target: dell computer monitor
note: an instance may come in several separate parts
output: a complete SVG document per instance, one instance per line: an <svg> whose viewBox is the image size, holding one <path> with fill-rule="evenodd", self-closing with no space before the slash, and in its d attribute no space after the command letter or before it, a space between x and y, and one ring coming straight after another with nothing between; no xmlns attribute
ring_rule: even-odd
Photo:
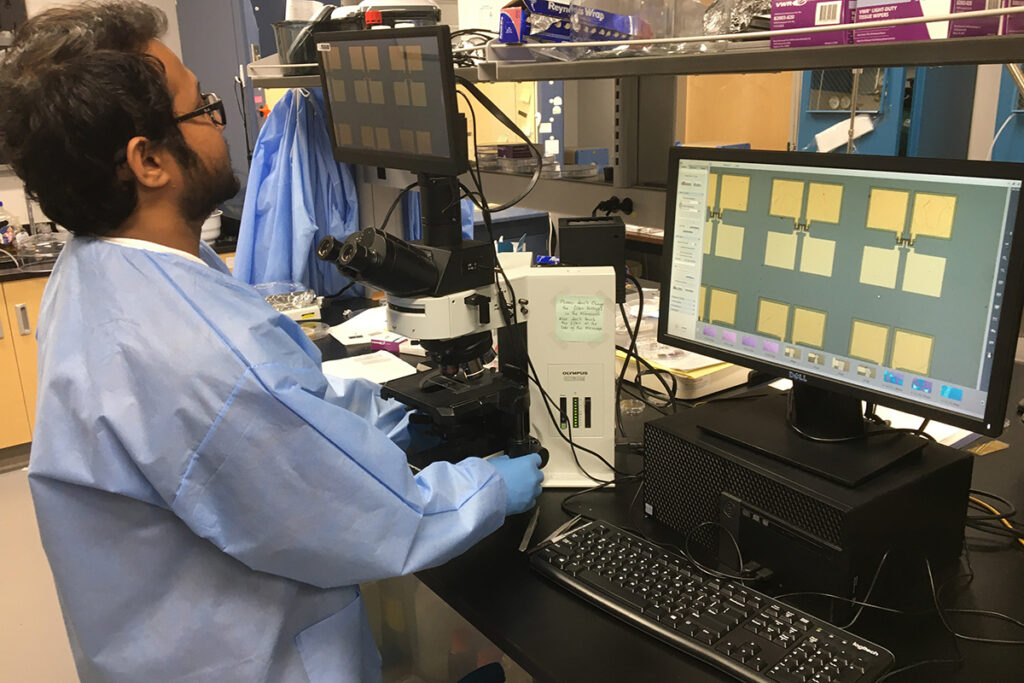
<svg viewBox="0 0 1024 683"><path fill-rule="evenodd" d="M692 148L671 151L659 331L660 342L793 379L796 391L802 387L888 406L994 436L1002 430L1020 318L1024 230L1021 218L1022 165L946 160Z"/></svg>
<svg viewBox="0 0 1024 683"><path fill-rule="evenodd" d="M467 143L465 121L457 107L450 34L447 26L317 33L315 37L334 157L338 162L363 164L442 176L456 176L468 170Z"/></svg>

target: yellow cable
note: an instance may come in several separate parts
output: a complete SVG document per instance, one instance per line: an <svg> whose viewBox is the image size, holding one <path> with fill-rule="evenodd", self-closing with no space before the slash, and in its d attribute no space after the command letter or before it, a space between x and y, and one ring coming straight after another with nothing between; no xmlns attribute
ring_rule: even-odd
<svg viewBox="0 0 1024 683"><path fill-rule="evenodd" d="M971 496L970 495L969 500L985 508L995 515L1001 514L999 510L987 503L975 497ZM1005 526L1011 530L1015 530L1015 528L1005 519L998 520ZM1024 539L1020 538L1017 538L1018 543L1024 546Z"/></svg>

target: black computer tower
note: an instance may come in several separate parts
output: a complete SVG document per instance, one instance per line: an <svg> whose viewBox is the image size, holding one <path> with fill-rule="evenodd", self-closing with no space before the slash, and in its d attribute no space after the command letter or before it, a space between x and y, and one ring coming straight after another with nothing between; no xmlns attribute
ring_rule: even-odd
<svg viewBox="0 0 1024 683"><path fill-rule="evenodd" d="M738 541L745 562L771 569L773 583L784 591L816 591L845 596L862 595L886 551L890 560L923 575L926 556L936 571L954 564L962 552L972 461L970 454L933 443L853 489L711 434L700 427L703 416L724 406L711 404L647 423L644 431L645 463L644 505L646 514L690 539L695 553L701 546L728 567L736 567L736 551L728 533ZM740 418L742 401L730 406ZM863 440L869 449L873 440Z"/></svg>

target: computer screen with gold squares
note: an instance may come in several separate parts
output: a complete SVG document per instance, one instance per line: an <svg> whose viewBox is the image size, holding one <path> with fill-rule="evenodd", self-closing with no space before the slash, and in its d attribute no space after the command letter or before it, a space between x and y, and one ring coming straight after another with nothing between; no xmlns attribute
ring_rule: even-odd
<svg viewBox="0 0 1024 683"><path fill-rule="evenodd" d="M1004 339L1016 340L1020 301L1019 267L1011 259L1020 199L1021 173L1017 165L683 148L673 153L665 254L670 260L663 292L662 333L668 343L679 342L728 359L818 383L871 400L915 408L914 412L978 426L993 416L990 393L1008 380L1006 342L997 354L1001 325Z"/></svg>
<svg viewBox="0 0 1024 683"><path fill-rule="evenodd" d="M323 33L315 34L325 101L329 120L326 124L331 137L335 158L339 161L443 175L457 175L467 169L465 124L458 112L448 26Z"/></svg>

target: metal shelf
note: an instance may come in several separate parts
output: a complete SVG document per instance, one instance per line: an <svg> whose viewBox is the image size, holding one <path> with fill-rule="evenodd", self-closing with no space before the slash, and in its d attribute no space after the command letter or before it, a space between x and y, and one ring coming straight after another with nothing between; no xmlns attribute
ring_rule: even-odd
<svg viewBox="0 0 1024 683"><path fill-rule="evenodd" d="M765 40L747 45L736 43L723 52L713 53L595 59L570 62L512 63L485 63L478 67L480 81L510 81L565 80L625 77L633 76L798 71L815 69L884 66L926 66L998 63L1010 62L1024 53L1024 35L1013 35L907 42L781 49L771 50Z"/></svg>
<svg viewBox="0 0 1024 683"><path fill-rule="evenodd" d="M475 68L458 68L455 72L474 81L493 82L611 78L634 76L772 72L833 68L1005 63L1024 53L1024 34L1018 35L840 46L797 48L771 50L766 41L730 44L726 51L715 53L594 59L571 62L487 62ZM271 55L249 65L248 72L254 86L267 88L320 87L320 79L317 73L291 75L298 67L281 64L277 55Z"/></svg>
<svg viewBox="0 0 1024 683"><path fill-rule="evenodd" d="M256 61L248 65L247 72L252 81L254 87L267 88L318 88L322 86L319 74L314 68L306 67L299 67L281 64L278 54L274 54ZM478 69L461 67L455 69L456 74L460 75L475 82L478 78Z"/></svg>
<svg viewBox="0 0 1024 683"><path fill-rule="evenodd" d="M306 88L321 87L321 80L318 72L307 67L298 67L281 64L279 56L275 54L263 58L252 63L247 68L247 72L251 79L254 87L265 88ZM302 73L308 69L309 73Z"/></svg>

